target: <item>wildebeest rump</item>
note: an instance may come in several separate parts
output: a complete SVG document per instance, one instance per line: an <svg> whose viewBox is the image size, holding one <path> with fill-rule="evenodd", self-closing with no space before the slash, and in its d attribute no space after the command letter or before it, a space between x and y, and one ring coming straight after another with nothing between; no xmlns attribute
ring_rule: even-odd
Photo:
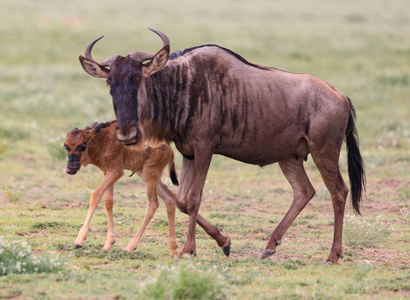
<svg viewBox="0 0 410 300"><path fill-rule="evenodd" d="M273 254L289 226L314 195L315 191L304 170L303 163L310 152L331 195L335 218L333 244L327 260L335 264L342 255L342 232L346 198L349 190L342 178L338 163L342 142L346 138L348 154L348 171L350 180L353 208L360 214L359 206L365 184L364 166L358 145L358 138L355 126L355 111L350 99L328 83L312 75L291 73L250 63L236 53L216 45L206 45L188 49L170 58L170 41L162 32L152 30L160 36L164 46L156 55L143 52L134 52L125 57L116 55L99 64L91 56L92 47L100 38L93 41L86 48L86 57L79 57L85 71L93 77L106 78L113 100L114 110L118 121L117 138L125 144L136 143L139 138L138 121L148 136L173 141L183 156L181 182L177 197L178 208L190 215L187 241L181 253L195 254L195 222L199 208L206 176L213 154L220 154L244 162L262 166L277 162L295 192L291 207L272 235L260 258L266 258Z"/></svg>

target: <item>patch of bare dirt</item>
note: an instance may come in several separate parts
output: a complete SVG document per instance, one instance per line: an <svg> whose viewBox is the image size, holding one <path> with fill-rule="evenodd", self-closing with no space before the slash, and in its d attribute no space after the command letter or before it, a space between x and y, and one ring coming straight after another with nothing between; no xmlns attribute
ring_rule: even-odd
<svg viewBox="0 0 410 300"><path fill-rule="evenodd" d="M389 179L374 181L369 181L366 185L366 193L362 200L362 212L366 214L374 212L401 214L400 210L409 199L405 199L404 201L394 201L399 194L401 189L406 186L410 186L410 180L398 179L393 178ZM332 213L333 211L331 199L320 200L315 196L306 206L305 211L320 215L324 212ZM269 209L272 206L267 201L255 207L255 202L249 201L252 205L241 207L238 211L245 214L256 214L261 210ZM261 189L266 183L261 185L261 183L255 180L251 180L246 183L246 189ZM284 201L290 207L292 199L292 193L286 189L283 193ZM350 194L347 200L346 213L353 213L351 206ZM247 201L243 199L232 197L231 203L235 203ZM210 202L222 200L217 197L218 199L209 200ZM388 197L383 197L383 195L388 195Z"/></svg>
<svg viewBox="0 0 410 300"><path fill-rule="evenodd" d="M365 248L361 250L354 250L359 253L358 257L364 257L364 262L370 265L383 265L385 264L391 266L402 267L410 270L408 263L410 260L410 254L406 252L399 252L393 249L385 248L377 249L379 248ZM394 262L394 264L391 263Z"/></svg>
<svg viewBox="0 0 410 300"><path fill-rule="evenodd" d="M42 203L41 207L44 209L57 209L55 208L65 209L76 208L85 206L89 203L87 203L76 201L72 200L74 201L66 202L50 202ZM102 206L100 205L95 209L98 210L102 210L103 208L106 209Z"/></svg>

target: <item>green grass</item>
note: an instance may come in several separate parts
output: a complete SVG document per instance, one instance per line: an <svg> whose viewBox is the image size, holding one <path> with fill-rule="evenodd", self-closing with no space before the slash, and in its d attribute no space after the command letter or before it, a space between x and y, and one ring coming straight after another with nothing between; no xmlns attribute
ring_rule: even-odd
<svg viewBox="0 0 410 300"><path fill-rule="evenodd" d="M3 238L0 238L0 276L5 276L11 274L38 273L56 273L63 270L63 263L57 259L46 256L45 255L38 257L33 254L28 243L24 241L14 241L10 243L6 242Z"/></svg>
<svg viewBox="0 0 410 300"><path fill-rule="evenodd" d="M4 0L0 14L0 235L5 246L24 245L31 262L41 259L50 264L51 258L63 263L49 272L20 272L0 276L0 298L139 299L153 298L248 299L329 298L333 299L380 298L409 298L410 179L410 104L410 5L407 0L345 1L215 1L192 2L142 1L18 1ZM331 83L351 98L356 108L360 145L367 171L367 192L362 209L363 217L352 216L351 204L347 204L343 249L344 258L339 266L330 266L323 263L330 251L333 233L333 213L330 197L310 157L305 166L317 194L288 230L277 253L268 260L261 261L257 258L290 205L293 196L290 187L277 165L261 168L244 164L219 156L214 156L203 195L200 213L232 237L231 257L227 258L202 229L197 228L197 258L176 264L169 256L165 207L161 205L136 251L130 254L122 252L141 224L146 206L146 196L143 183L135 177L124 176L115 187L114 218L117 241L111 252L102 251L107 223L103 202L95 212L88 237L82 249L73 250L73 244L87 212L89 196L102 180L102 173L95 167L87 167L74 176L67 176L64 171L66 160L62 145L67 131L115 118L107 84L85 74L77 60L90 40L105 34L92 53L97 60L102 60L113 54L125 55L135 50L157 52L162 43L147 27L159 29L169 35L172 51L209 43L217 44L233 50L251 62L296 72L314 74ZM188 218L178 212L176 230L179 250L186 241ZM339 165L347 181L346 153L343 148ZM176 152L177 169L181 168L181 156ZM10 263L16 271L17 259Z"/></svg>

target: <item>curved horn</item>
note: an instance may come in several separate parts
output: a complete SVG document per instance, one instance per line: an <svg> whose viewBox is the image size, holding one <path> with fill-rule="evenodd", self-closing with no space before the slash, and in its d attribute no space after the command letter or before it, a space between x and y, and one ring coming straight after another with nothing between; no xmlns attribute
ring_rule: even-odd
<svg viewBox="0 0 410 300"><path fill-rule="evenodd" d="M101 37L95 39L90 42L87 46L85 50L85 57L90 60L96 63L101 66L108 67L112 64L112 63L118 56L119 55L114 55L102 62L98 62L92 58L91 52L93 47L95 44L97 42L105 36L101 36Z"/></svg>
<svg viewBox="0 0 410 300"><path fill-rule="evenodd" d="M90 42L87 46L85 50L85 56L86 58L95 62L97 62L92 58L91 53L92 49L95 43L104 37L105 36L101 36L101 37L95 39Z"/></svg>
<svg viewBox="0 0 410 300"><path fill-rule="evenodd" d="M151 60L156 55L144 52L137 51L130 54L130 56L135 60L140 61L138 62L143 62L147 60ZM165 34L160 31L156 30L157 29L147 28L157 34L161 39L163 42L163 47L167 46L165 45L170 45L169 39L168 38Z"/></svg>
<svg viewBox="0 0 410 300"><path fill-rule="evenodd" d="M165 34L158 30L150 28L147 28L157 34L161 39L163 42L163 47L167 46L165 45L170 45L170 42L168 38Z"/></svg>

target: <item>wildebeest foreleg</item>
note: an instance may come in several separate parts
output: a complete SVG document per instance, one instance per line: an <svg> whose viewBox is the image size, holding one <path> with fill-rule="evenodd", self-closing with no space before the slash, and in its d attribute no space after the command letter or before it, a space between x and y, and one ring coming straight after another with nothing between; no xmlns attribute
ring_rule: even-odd
<svg viewBox="0 0 410 300"><path fill-rule="evenodd" d="M104 244L103 250L110 251L112 246L115 242L116 241L115 236L114 230L113 215L113 201L114 185L113 185L108 188L107 189L104 195L105 206L107 211L107 232L105 246Z"/></svg>
<svg viewBox="0 0 410 300"><path fill-rule="evenodd" d="M74 248L81 248L84 242L87 237L91 219L96 208L100 202L105 191L113 186L118 179L123 175L123 171L119 172L112 172L106 173L102 182L98 188L93 192L90 198L89 207L87 215L84 223L78 234L75 244Z"/></svg>
<svg viewBox="0 0 410 300"><path fill-rule="evenodd" d="M280 167L285 176L293 188L294 196L292 204L285 216L271 235L270 239L265 249L261 255L261 259L265 259L275 253L277 245L280 245L282 237L295 219L309 201L313 198L315 191L307 176L303 166L303 158L299 157L298 159L292 158L288 160L279 162Z"/></svg>
<svg viewBox="0 0 410 300"><path fill-rule="evenodd" d="M176 198L178 209L185 214L188 214L188 194L192 184L193 175L195 170L194 165L194 161L183 157L183 164L181 174L181 180L180 184ZM221 234L219 228L209 222L198 213L196 222L204 229L207 234L213 238L222 249L225 255L229 257L230 251L231 237L227 236Z"/></svg>
<svg viewBox="0 0 410 300"><path fill-rule="evenodd" d="M188 232L187 240L180 254L181 257L185 254L196 255L196 224L198 212L201 203L202 193L212 156L212 151L205 149L207 148L196 146L201 151L195 151L195 157L193 161L194 165L194 171L192 179L192 184L189 193L187 204L187 208L189 217L189 221ZM184 164L186 161L184 158Z"/></svg>

